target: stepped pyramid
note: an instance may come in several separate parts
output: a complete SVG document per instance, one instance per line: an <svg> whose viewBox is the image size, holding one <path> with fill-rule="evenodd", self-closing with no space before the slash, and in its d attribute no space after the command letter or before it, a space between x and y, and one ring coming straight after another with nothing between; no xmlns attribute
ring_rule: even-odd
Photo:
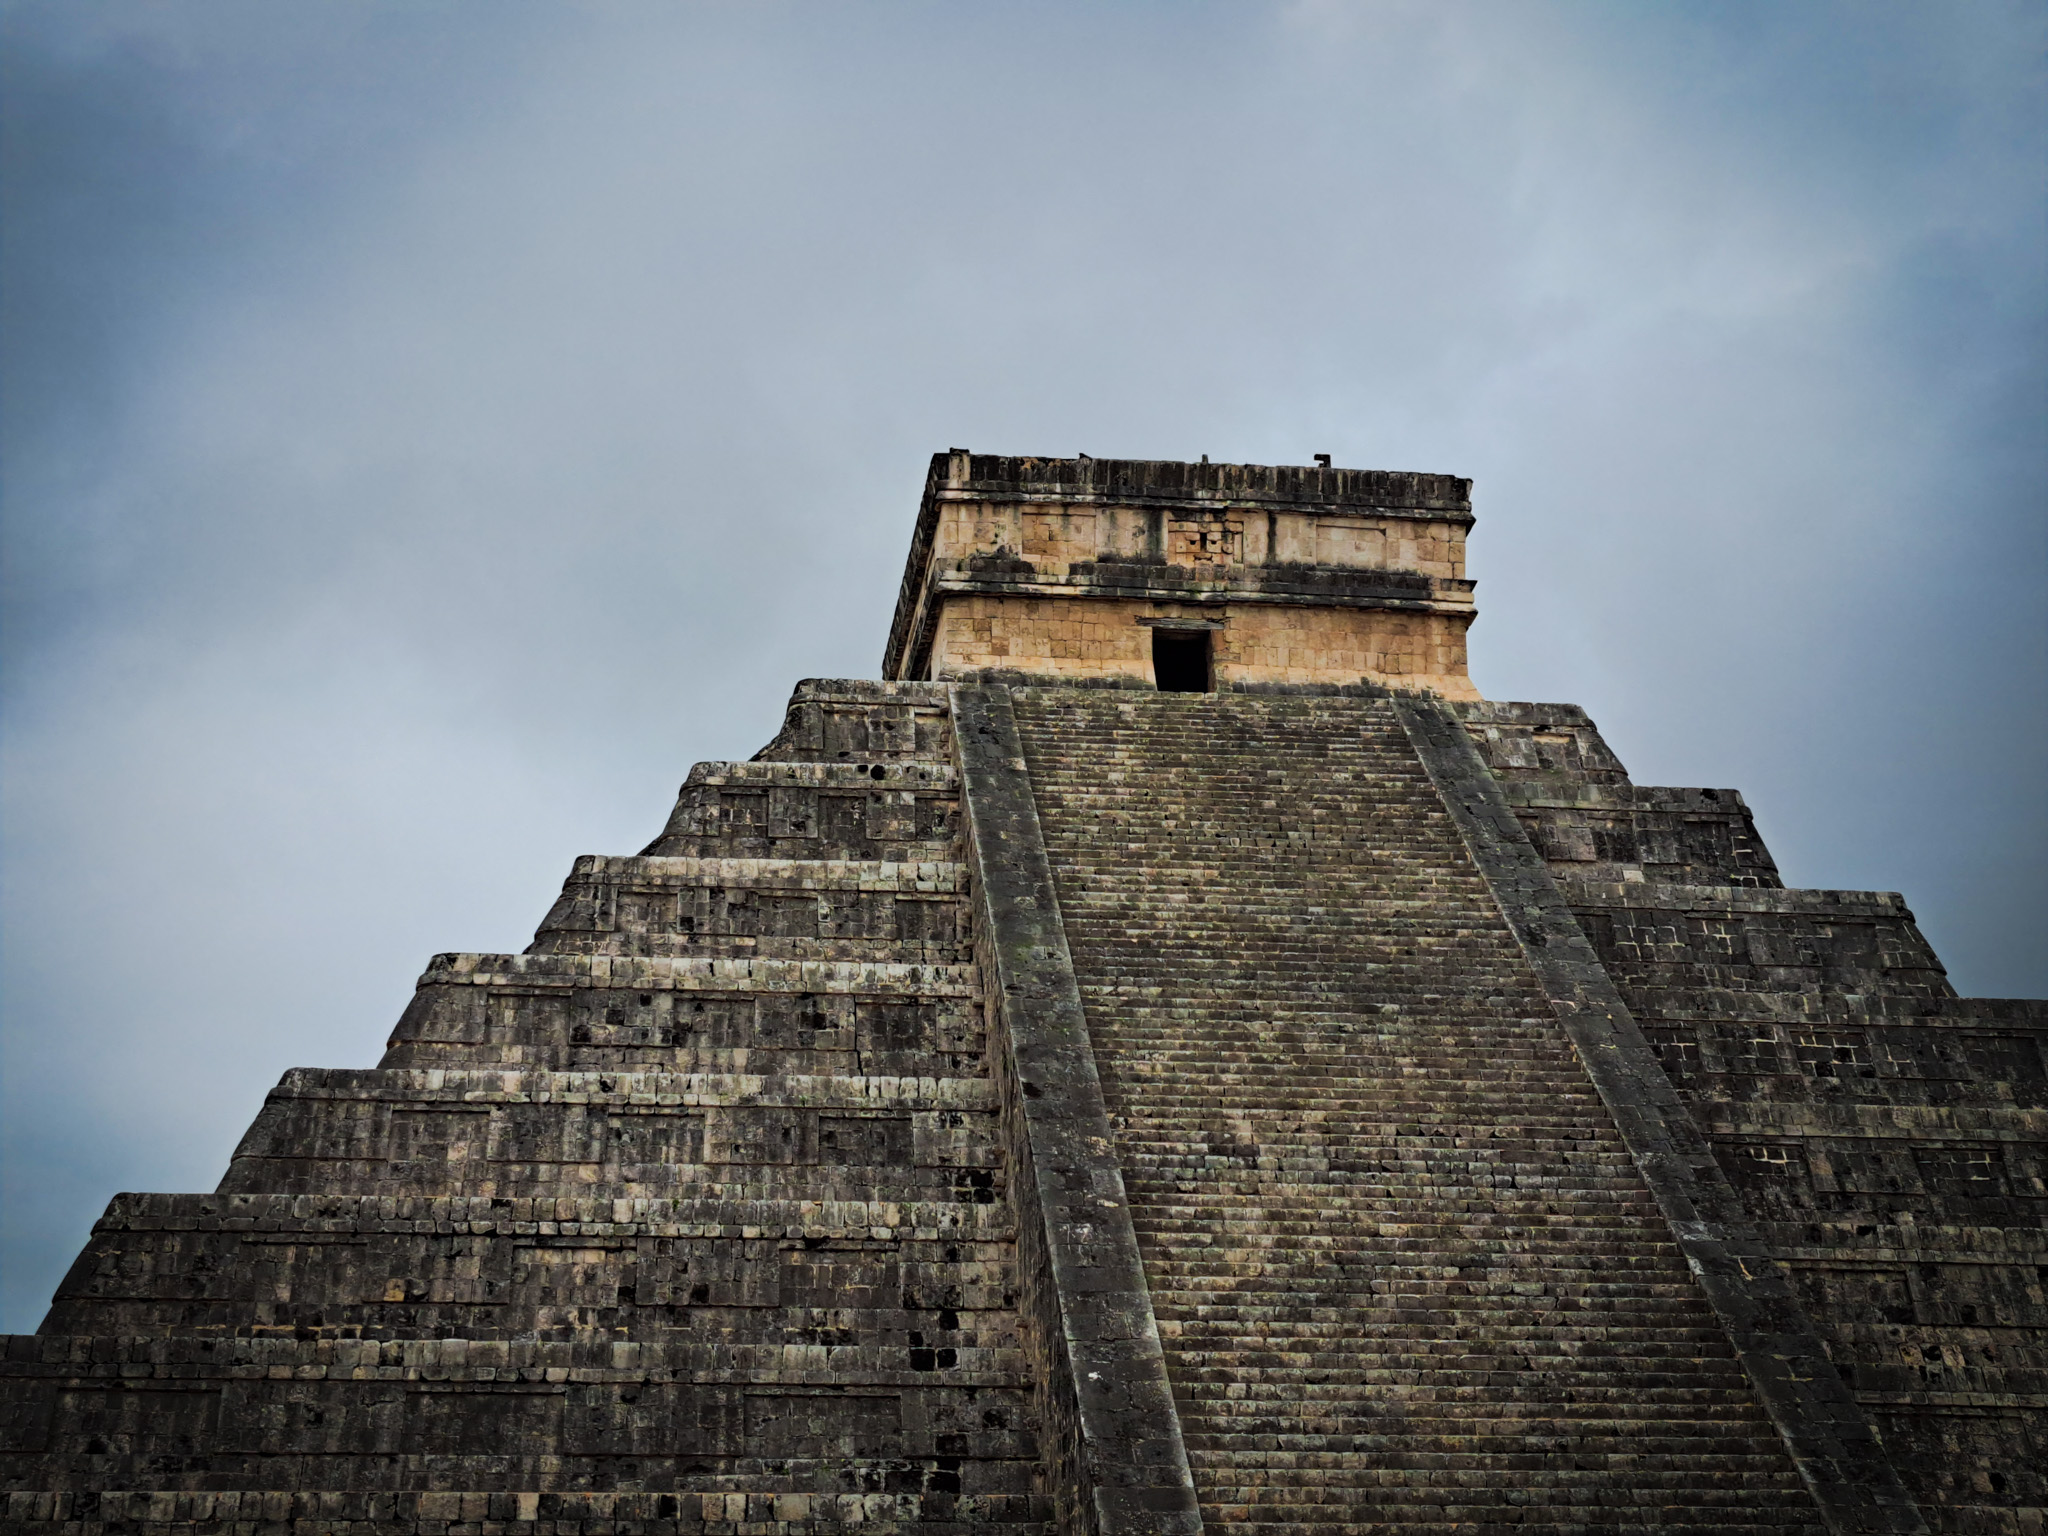
<svg viewBox="0 0 2048 1536"><path fill-rule="evenodd" d="M118 1195L35 1333L0 1350L0 1523L49 1535L964 1536L1718 1531L2041 1533L2048 1518L2048 1167L2042 1002L1958 998L1897 894L1785 889L1737 791L1636 787L1578 708L1483 701L1465 674L1467 480L1339 469L993 457L954 451L933 458L881 681L805 681L755 759L693 768L664 830L640 855L580 858L525 954L434 956L376 1069L288 1072L211 1194Z"/></svg>

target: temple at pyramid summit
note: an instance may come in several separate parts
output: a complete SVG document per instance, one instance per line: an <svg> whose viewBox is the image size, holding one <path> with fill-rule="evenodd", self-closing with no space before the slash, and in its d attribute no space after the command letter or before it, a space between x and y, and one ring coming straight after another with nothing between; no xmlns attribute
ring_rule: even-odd
<svg viewBox="0 0 2048 1536"><path fill-rule="evenodd" d="M1958 997L1898 893L1785 888L1737 790L1637 786L1579 707L1483 700L1467 675L1469 480L1338 468L990 456L955 449L932 458L880 679L798 682L777 737L749 759L697 764L645 850L580 857L523 954L435 954L374 1068L291 1070L270 1094L214 1192L115 1196L34 1334L5 1339L0 1528L59 1536L973 1536L1940 1532L2039 1536L2048 1520L2048 1004Z"/></svg>

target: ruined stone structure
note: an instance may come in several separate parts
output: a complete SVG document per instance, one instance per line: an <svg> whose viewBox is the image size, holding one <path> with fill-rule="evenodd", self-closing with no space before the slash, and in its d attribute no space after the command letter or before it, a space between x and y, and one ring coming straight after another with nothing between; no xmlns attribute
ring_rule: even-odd
<svg viewBox="0 0 2048 1536"><path fill-rule="evenodd" d="M377 1069L292 1071L271 1095L215 1194L117 1196L35 1335L6 1340L0 1516L9 1532L833 1535L844 1527L920 1534L1622 1531L2041 1533L2047 1504L2043 1003L1957 998L1898 895L1784 889L1738 792L1637 787L1576 707L1482 702L1465 675L1467 481L1331 469L996 458L955 452L934 458L881 682L802 682L778 737L751 761L695 767L663 832L641 855L581 858L525 954L435 956Z"/></svg>
<svg viewBox="0 0 2048 1536"><path fill-rule="evenodd" d="M1196 688L1282 683L1355 685L1364 678L1461 700L1479 697L1467 676L1464 635L1476 612L1463 561L1471 483L1451 476L1257 466L999 458L955 451L934 460L884 663L888 676L948 679L994 674L1052 682L1129 682L1150 688L1163 661L1169 688L1185 680Z"/></svg>

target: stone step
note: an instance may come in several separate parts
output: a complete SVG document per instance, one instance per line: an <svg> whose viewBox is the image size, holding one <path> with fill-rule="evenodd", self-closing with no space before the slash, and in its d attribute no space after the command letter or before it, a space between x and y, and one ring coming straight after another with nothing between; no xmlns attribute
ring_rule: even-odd
<svg viewBox="0 0 2048 1536"><path fill-rule="evenodd" d="M635 1063L685 1072L693 1062L677 1052L750 1048L851 1050L857 1053L924 1051L954 1059L979 1050L978 976L972 964L905 959L893 948L888 959L863 961L753 957L735 958L553 954L437 956L392 1034L383 1067L401 1069L532 1061L569 1069L581 1052L630 1052ZM619 1066L623 1058L599 1056L593 1067Z"/></svg>
<svg viewBox="0 0 2048 1536"><path fill-rule="evenodd" d="M580 857L527 953L760 955L797 959L962 963L964 875L957 862L921 862L716 858L616 858ZM921 948L931 953L890 953L890 945Z"/></svg>
<svg viewBox="0 0 2048 1536"><path fill-rule="evenodd" d="M386 1067L446 1071L546 1071L610 1077L626 1074L677 1076L975 1078L985 1069L985 1040L976 1020L970 1015L927 1023L913 1018L873 1032L826 1028L808 1032L816 1046L667 1044L559 1041L539 1045L429 1041L407 1041L387 1054ZM891 1038L916 1041L914 1047L898 1048Z"/></svg>
<svg viewBox="0 0 2048 1536"><path fill-rule="evenodd" d="M643 856L679 856L908 861L943 861L953 856L960 829L957 774L950 762L931 760L811 763L700 763L690 772L662 834L642 851Z"/></svg>
<svg viewBox="0 0 2048 1536"><path fill-rule="evenodd" d="M552 1185L596 1197L782 1197L806 1193L820 1199L993 1200L1002 1197L992 1084L983 1078L758 1076L749 1074L299 1069L288 1073L268 1098L222 1180L222 1192L529 1195Z"/></svg>
<svg viewBox="0 0 2048 1536"><path fill-rule="evenodd" d="M420 979L420 986L521 987L543 992L579 989L824 993L845 994L978 996L978 984L972 966L814 963L650 957L607 958L570 955L453 953L436 955Z"/></svg>
<svg viewBox="0 0 2048 1536"><path fill-rule="evenodd" d="M564 1491L529 1482L498 1491L457 1484L452 1492L323 1492L256 1484L251 1491L18 1492L0 1495L0 1518L9 1530L62 1532L66 1536L118 1531L127 1536L458 1536L467 1530L512 1536L730 1536L743 1529L771 1526L779 1536L825 1536L882 1522L908 1536L960 1536L959 1478L934 1459L917 1468L873 1457L804 1457L784 1462L795 1491L748 1465L692 1470L689 1491L677 1493ZM1045 1500L1029 1492L976 1494L977 1523L1020 1536L1050 1536ZM914 1483L887 1493L813 1492L843 1476L863 1486Z"/></svg>
<svg viewBox="0 0 2048 1536"><path fill-rule="evenodd" d="M878 682L865 680L809 679L796 684L778 736L756 756L756 761L874 762L913 759L952 761L951 690L945 683Z"/></svg>
<svg viewBox="0 0 2048 1536"><path fill-rule="evenodd" d="M993 1084L983 1078L852 1076L767 1076L749 1073L604 1073L547 1070L298 1068L287 1071L271 1094L273 1101L369 1101L478 1106L529 1104L610 1106L621 1109L676 1109L792 1104L876 1111L934 1109L992 1111L995 1101Z"/></svg>
<svg viewBox="0 0 2048 1536"><path fill-rule="evenodd" d="M972 949L963 939L952 937L964 926L950 909L942 920L932 918L929 923L950 935L942 940L906 940L888 936L869 938L778 934L756 935L668 933L560 933L536 942L526 953L538 954L637 957L690 957L842 963L857 965L901 964L940 967L971 963Z"/></svg>
<svg viewBox="0 0 2048 1536"><path fill-rule="evenodd" d="M499 1382L552 1388L579 1382L625 1384L653 1381L746 1387L778 1382L804 1384L806 1373L820 1383L920 1386L1014 1385L1031 1380L1024 1357L1004 1350L961 1350L953 1362L911 1361L902 1351L691 1339L624 1343L608 1339L391 1339L42 1334L6 1336L0 1366L11 1378L119 1384L154 1379L201 1385L245 1381L329 1381L349 1393L372 1392L381 1383ZM935 1373L949 1373L944 1384L931 1381Z"/></svg>
<svg viewBox="0 0 2048 1536"><path fill-rule="evenodd" d="M920 1207L892 1202L837 1202L798 1198L775 1201L617 1200L555 1192L544 1196L500 1197L470 1195L374 1196L327 1192L302 1195L266 1193L126 1193L115 1196L94 1231L296 1233L354 1236L366 1233L539 1236L548 1238L757 1237L766 1240L863 1238L886 1241L931 1235L920 1228L937 1229ZM968 1212L946 1209L946 1237L953 1242L1006 1241L1013 1228L1007 1203L985 1203Z"/></svg>

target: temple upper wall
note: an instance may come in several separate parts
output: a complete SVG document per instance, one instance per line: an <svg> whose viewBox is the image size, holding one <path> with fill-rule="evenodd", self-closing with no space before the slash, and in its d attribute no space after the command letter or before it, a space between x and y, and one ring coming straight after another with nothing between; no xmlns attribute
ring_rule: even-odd
<svg viewBox="0 0 2048 1536"><path fill-rule="evenodd" d="M1349 569L1396 569L1452 579L1464 577L1464 527L1457 522L1331 512L1246 508L1148 508L1129 505L1067 506L1012 502L974 501L943 503L933 555L941 561L1015 553L1044 571L1064 574L1099 560L1130 562L1154 560L1178 567L1326 566Z"/></svg>

